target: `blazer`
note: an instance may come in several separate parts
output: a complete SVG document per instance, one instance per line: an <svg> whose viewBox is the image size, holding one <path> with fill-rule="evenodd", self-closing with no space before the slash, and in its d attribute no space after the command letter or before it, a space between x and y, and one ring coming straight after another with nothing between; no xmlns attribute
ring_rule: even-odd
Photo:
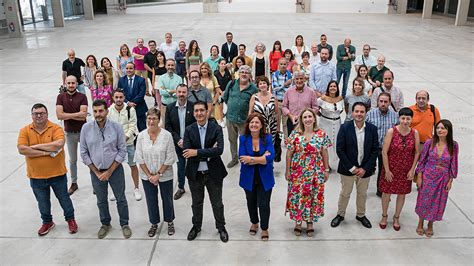
<svg viewBox="0 0 474 266"><path fill-rule="evenodd" d="M239 185L246 191L253 191L253 187L255 175L254 176L255 167L258 167L259 174L265 191L269 190L274 187L275 182L273 170L273 162L275 153L272 140L272 136L269 134L265 134L265 145L262 139L260 139L258 156L262 156L266 151L270 152L270 156L266 156L266 165L257 164L259 165L249 165L241 164ZM254 156L252 145L252 137L249 135L240 135L239 140L239 156Z"/></svg>
<svg viewBox="0 0 474 266"><path fill-rule="evenodd" d="M187 127L185 131L183 145L183 149L197 149L197 156L193 157L187 159L185 174L189 180L196 181L196 175L200 161L207 161L208 169L210 173L210 178L218 183L222 183L223 180L228 174L221 158L224 147L224 141L222 128L215 122L208 120L208 124L205 139L204 148L201 148L200 136L197 121ZM213 145L217 144L216 147Z"/></svg>
<svg viewBox="0 0 474 266"><path fill-rule="evenodd" d="M123 88L125 95L125 102L132 102L136 104L135 110L136 110L137 117L144 116L148 110L144 97L146 92L146 83L145 79L137 75L134 76L133 88L129 88L128 83L128 78L125 74L125 76L121 77L119 81L118 88Z"/></svg>
<svg viewBox="0 0 474 266"><path fill-rule="evenodd" d="M226 59L227 63L232 63L232 61L238 54L238 49L237 45L233 42L232 41L230 52L228 48L227 42L223 44L222 43L221 52L221 56Z"/></svg>
<svg viewBox="0 0 474 266"><path fill-rule="evenodd" d="M178 112L178 108L176 105L176 101L167 105L166 109L165 120L165 129L171 133L173 138L173 142L177 148L179 146L177 144L181 138L180 135L180 125ZM196 121L193 114L193 103L187 100L186 107L185 124L185 128L187 127Z"/></svg>
<svg viewBox="0 0 474 266"><path fill-rule="evenodd" d="M339 163L337 172L343 175L352 176L353 174L349 171L353 166L362 167L366 172L363 178L369 177L375 172L375 163L378 155L379 147L377 129L378 128L369 122L365 122L364 152L364 154L361 165L358 164L358 156L357 139L355 131L354 121L346 121L341 127L337 136L336 152L340 160Z"/></svg>

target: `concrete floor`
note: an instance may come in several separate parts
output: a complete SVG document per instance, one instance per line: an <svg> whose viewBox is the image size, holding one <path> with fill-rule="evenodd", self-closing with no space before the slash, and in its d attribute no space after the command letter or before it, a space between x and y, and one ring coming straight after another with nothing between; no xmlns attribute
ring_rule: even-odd
<svg viewBox="0 0 474 266"><path fill-rule="evenodd" d="M2 94L1 144L0 209L0 264L159 264L163 265L200 264L447 264L473 264L473 258L473 138L474 133L473 96L473 27L453 27L453 19L440 17L422 21L419 14L404 16L351 14L209 14L162 14L157 15L97 16L94 21L67 21L67 27L60 29L45 28L27 32L24 39L0 38L0 83ZM175 205L177 233L171 237L167 236L165 226L156 238L151 239L146 235L149 227L145 201L135 201L132 197L132 181L127 172L127 191L133 235L130 240L124 240L119 229L116 208L111 204L113 230L105 240L97 240L96 234L100 225L87 167L79 163L79 190L72 196L80 232L69 236L58 202L53 199L53 215L58 226L45 237L38 237L36 232L41 222L34 197L25 174L24 158L18 154L15 146L19 129L30 121L30 107L37 102L43 102L49 107L51 120L57 122L53 111L60 79L60 69L68 48L75 48L78 57L85 58L89 53L114 59L122 43L134 44L136 38L163 40L164 32L173 32L175 40L198 40L206 57L209 45L224 43L225 31L233 31L236 43L246 43L251 51L257 41L263 41L269 50L275 38L281 40L284 47L289 47L297 34L302 34L308 44L324 32L329 36L329 44L341 44L345 36L350 36L359 52L365 42L376 48L374 55L382 53L387 57L387 64L395 73L395 84L404 90L406 105L413 105L416 90L423 88L428 89L433 103L439 108L443 118L451 119L455 128L454 136L461 146L459 176L454 182L443 221L435 224L435 234L431 240L418 236L415 232L418 217L414 213L416 192L409 194L401 219L402 230L395 232L391 227L382 231L377 226L381 213L380 200L375 195L375 179L371 180L367 204L367 215L374 225L372 229L363 228L355 219L355 203L352 197L345 222L338 228L331 228L329 224L336 212L340 184L338 175L332 173L326 187L326 216L315 225L315 237L295 237L292 230L294 224L283 214L287 185L283 177L284 163L275 164L276 185L273 192L270 228L270 241L265 243L248 235L249 222L244 193L238 185L239 167L231 168L224 184L225 212L230 239L227 244L221 243L215 230L210 204L206 198L203 231L193 243L185 240L191 225L191 199L189 191ZM230 158L227 147L223 159L226 163ZM388 215L393 216L393 205Z"/></svg>

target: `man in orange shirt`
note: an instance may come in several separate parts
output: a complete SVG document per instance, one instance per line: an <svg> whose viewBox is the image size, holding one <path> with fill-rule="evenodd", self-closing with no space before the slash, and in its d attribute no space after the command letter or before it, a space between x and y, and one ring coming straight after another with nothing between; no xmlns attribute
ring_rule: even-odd
<svg viewBox="0 0 474 266"><path fill-rule="evenodd" d="M38 236L44 236L55 226L51 213L50 190L52 188L55 195L58 199L61 206L71 234L76 233L78 230L74 215L74 208L67 189L67 183L65 159L63 148L65 141L64 130L58 125L53 123L48 120L48 112L45 105L39 103L32 106L31 113L33 122L20 130L17 147L20 154L25 156L27 171L27 175L30 179L30 185L36 198L43 223L41 227L38 231Z"/></svg>
<svg viewBox="0 0 474 266"><path fill-rule="evenodd" d="M420 144L423 145L427 140L432 138L433 134L433 129L437 122L441 119L439 111L434 105L429 104L429 93L425 90L421 90L416 93L416 104L409 107L414 113L413 119L411 125L411 127L415 129L419 132L420 140Z"/></svg>

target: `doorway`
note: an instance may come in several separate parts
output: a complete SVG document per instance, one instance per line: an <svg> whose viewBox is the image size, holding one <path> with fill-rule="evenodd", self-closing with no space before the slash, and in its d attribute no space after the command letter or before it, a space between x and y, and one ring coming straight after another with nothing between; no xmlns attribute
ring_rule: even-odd
<svg viewBox="0 0 474 266"><path fill-rule="evenodd" d="M31 24L50 20L52 17L51 0L18 0L21 22L22 25Z"/></svg>

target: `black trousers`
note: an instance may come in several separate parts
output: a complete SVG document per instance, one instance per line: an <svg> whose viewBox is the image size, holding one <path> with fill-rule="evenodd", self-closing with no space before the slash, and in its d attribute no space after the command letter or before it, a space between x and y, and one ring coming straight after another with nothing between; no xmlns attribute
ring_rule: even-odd
<svg viewBox="0 0 474 266"><path fill-rule="evenodd" d="M270 202L272 191L272 189L265 191L262 184L253 184L253 190L249 191L245 190L247 202L247 206L250 218L250 222L253 224L259 223L259 213L260 215L260 226L262 230L267 230L269 225L270 211Z"/></svg>
<svg viewBox="0 0 474 266"><path fill-rule="evenodd" d="M378 167L377 184L377 188L376 186L377 192L381 191L379 189L379 185L380 181L382 168L383 166L382 149L380 149L378 154L377 161L378 159L377 169Z"/></svg>
<svg viewBox="0 0 474 266"><path fill-rule="evenodd" d="M290 136L291 132L295 129L296 125L294 125L292 121L288 116L287 125L288 136Z"/></svg>
<svg viewBox="0 0 474 266"><path fill-rule="evenodd" d="M222 180L213 180L210 174L202 174L201 172L197 172L195 180L188 180L189 187L191 192L192 200L192 211L193 213L192 222L194 226L200 229L202 225L203 215L203 206L205 194L205 187L207 189L212 207L215 221L216 228L219 229L224 228L225 224L224 211L224 206L222 200L222 187L223 183Z"/></svg>

